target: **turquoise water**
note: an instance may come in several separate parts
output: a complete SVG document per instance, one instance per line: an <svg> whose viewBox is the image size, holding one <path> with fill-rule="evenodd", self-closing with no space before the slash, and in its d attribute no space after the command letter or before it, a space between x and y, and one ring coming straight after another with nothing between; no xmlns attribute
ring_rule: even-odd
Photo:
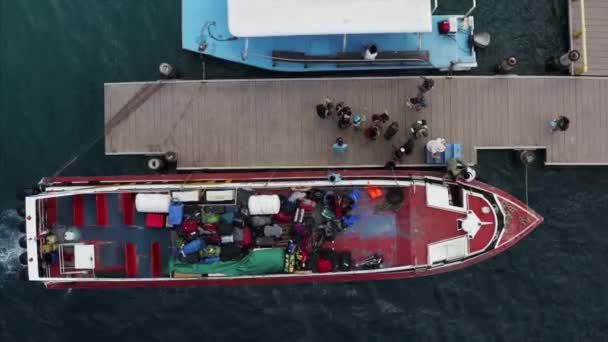
<svg viewBox="0 0 608 342"><path fill-rule="evenodd" d="M189 79L202 77L201 57L180 51L179 1L171 0L1 0L0 5L0 157L2 193L0 203L0 341L128 340L133 341L204 340L247 341L254 340L309 341L313 340L388 341L398 340L473 341L608 341L608 298L606 289L608 232L603 213L608 211L608 183L604 169L546 169L537 165L529 170L529 203L547 220L539 229L506 253L466 270L423 279L352 284L329 284L225 288L94 291L46 291L36 285L14 281L18 253L13 190L53 173L103 131L103 82L153 80L160 61L174 62ZM489 73L498 59L513 53L521 58L520 74L542 74L544 58L566 49L566 4L565 0L533 1L480 1L476 12L478 29L493 32L493 46L479 53L481 67L477 73ZM525 196L525 171L508 152L485 152L480 155L480 177L524 200ZM99 141L66 170L65 174L94 175L143 172L144 159L103 157L103 141ZM205 58L207 78L274 77L279 75ZM443 13L466 11L469 2L441 1Z"/></svg>

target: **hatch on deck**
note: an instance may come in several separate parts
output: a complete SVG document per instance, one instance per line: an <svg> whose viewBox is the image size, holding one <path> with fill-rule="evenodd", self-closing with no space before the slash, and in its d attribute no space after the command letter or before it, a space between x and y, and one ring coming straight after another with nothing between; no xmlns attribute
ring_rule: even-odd
<svg viewBox="0 0 608 342"><path fill-rule="evenodd" d="M461 259L467 256L468 250L468 240L466 236L463 236L431 244L428 245L428 259L429 265L436 263L443 262L447 262L455 260Z"/></svg>

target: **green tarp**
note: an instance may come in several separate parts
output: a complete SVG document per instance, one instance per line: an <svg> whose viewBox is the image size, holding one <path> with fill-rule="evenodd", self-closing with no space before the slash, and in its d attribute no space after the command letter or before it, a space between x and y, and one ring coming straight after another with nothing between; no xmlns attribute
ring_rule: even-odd
<svg viewBox="0 0 608 342"><path fill-rule="evenodd" d="M170 267L171 272L175 272L193 274L222 274L226 276L260 275L282 273L284 268L284 264L285 250L280 248L267 249L259 250L251 253L239 261L215 262L206 264L202 263L198 264L188 264L172 260Z"/></svg>

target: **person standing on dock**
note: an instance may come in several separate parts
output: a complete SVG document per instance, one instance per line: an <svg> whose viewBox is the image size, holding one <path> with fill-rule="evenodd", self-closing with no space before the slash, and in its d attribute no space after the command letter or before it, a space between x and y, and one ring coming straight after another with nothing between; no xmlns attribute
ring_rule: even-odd
<svg viewBox="0 0 608 342"><path fill-rule="evenodd" d="M422 95L430 91L434 86L434 80L422 76L423 82L419 87L420 93Z"/></svg>
<svg viewBox="0 0 608 342"><path fill-rule="evenodd" d="M418 95L420 96L410 98L410 99L406 101L406 105L408 108L418 112L422 111L423 109L427 107L427 103L426 98L423 94Z"/></svg>
<svg viewBox="0 0 608 342"><path fill-rule="evenodd" d="M338 127L341 129L345 129L351 126L352 124L352 112L349 107L344 107L344 109L339 114Z"/></svg>
<svg viewBox="0 0 608 342"><path fill-rule="evenodd" d="M379 114L373 114L371 119L372 123L372 124L381 126L390 120L390 118L386 109L383 113Z"/></svg>
<svg viewBox="0 0 608 342"><path fill-rule="evenodd" d="M397 148L397 147L393 146L393 154L392 159L395 163L401 161L404 156L412 153L414 148L415 142L413 138L409 138L407 142Z"/></svg>
<svg viewBox="0 0 608 342"><path fill-rule="evenodd" d="M567 117L563 116L558 116L557 118L552 120L549 122L549 126L552 132L559 131L563 132L567 130L569 127L570 120Z"/></svg>
<svg viewBox="0 0 608 342"><path fill-rule="evenodd" d="M363 125L365 121L365 117L363 115L359 114L353 114L352 123L353 128L357 131L361 130Z"/></svg>
<svg viewBox="0 0 608 342"><path fill-rule="evenodd" d="M380 126L376 124L373 125L369 127L364 130L364 136L369 139L372 140L376 140L380 135L382 130Z"/></svg>
<svg viewBox="0 0 608 342"><path fill-rule="evenodd" d="M453 158L448 160L447 165L447 173L449 177L453 180L456 180L458 176L459 176L466 170L467 166L462 161L458 159Z"/></svg>
<svg viewBox="0 0 608 342"><path fill-rule="evenodd" d="M321 104L317 104L316 109L317 114L320 118L324 119L329 118L335 113L333 101L329 98L325 98Z"/></svg>
<svg viewBox="0 0 608 342"><path fill-rule="evenodd" d="M412 124L410 130L412 134L415 139L419 139L428 137L429 132L429 128L425 119L421 119Z"/></svg>
<svg viewBox="0 0 608 342"><path fill-rule="evenodd" d="M344 143L344 142L343 138L339 137L336 140L336 141L332 146L334 153L340 155L345 153L348 147L348 144Z"/></svg>
<svg viewBox="0 0 608 342"><path fill-rule="evenodd" d="M399 126L397 122L392 122L387 129L384 134L384 138L387 140L389 140L393 138L397 133L399 129Z"/></svg>

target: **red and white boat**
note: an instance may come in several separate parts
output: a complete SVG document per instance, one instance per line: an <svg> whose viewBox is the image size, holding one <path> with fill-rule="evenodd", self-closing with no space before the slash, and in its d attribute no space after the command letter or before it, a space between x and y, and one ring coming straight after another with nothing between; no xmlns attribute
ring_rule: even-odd
<svg viewBox="0 0 608 342"><path fill-rule="evenodd" d="M395 170L349 170L341 173L342 180L331 182L324 171L191 174L97 177L62 177L41 179L39 193L26 198L26 254L21 259L26 264L29 281L41 281L49 288L105 288L222 285L278 284L302 282L357 281L418 277L456 270L480 262L511 247L540 224L544 219L517 199L494 187L477 181L468 183L446 179L439 173Z"/></svg>

